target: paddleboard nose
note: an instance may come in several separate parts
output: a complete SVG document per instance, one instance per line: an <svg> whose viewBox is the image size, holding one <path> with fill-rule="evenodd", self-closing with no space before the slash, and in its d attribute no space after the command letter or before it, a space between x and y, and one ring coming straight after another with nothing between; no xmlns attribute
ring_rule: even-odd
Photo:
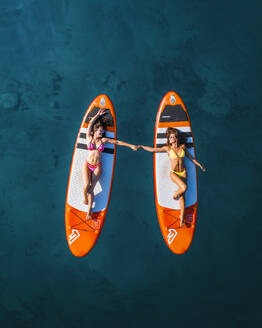
<svg viewBox="0 0 262 328"><path fill-rule="evenodd" d="M104 97L102 97L100 101L100 105L101 107L105 106L105 104L106 102Z"/></svg>
<svg viewBox="0 0 262 328"><path fill-rule="evenodd" d="M176 99L174 95L171 95L170 100L170 101L173 105L176 101Z"/></svg>

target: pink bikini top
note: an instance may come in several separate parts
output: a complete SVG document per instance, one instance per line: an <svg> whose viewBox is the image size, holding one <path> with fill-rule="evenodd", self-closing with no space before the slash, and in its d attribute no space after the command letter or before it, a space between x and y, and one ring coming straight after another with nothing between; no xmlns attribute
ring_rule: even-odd
<svg viewBox="0 0 262 328"><path fill-rule="evenodd" d="M87 149L91 151L93 150L97 150L101 152L103 152L104 148L104 144L103 143L97 148L95 147L95 143L94 145L91 141L88 145Z"/></svg>

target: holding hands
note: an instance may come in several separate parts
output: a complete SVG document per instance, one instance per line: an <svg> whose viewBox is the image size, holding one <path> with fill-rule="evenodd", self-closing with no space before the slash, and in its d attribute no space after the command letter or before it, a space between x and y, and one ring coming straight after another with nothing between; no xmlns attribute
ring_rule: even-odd
<svg viewBox="0 0 262 328"><path fill-rule="evenodd" d="M140 145L132 145L131 149L132 148L135 152L136 151L141 148L143 149L144 146Z"/></svg>
<svg viewBox="0 0 262 328"><path fill-rule="evenodd" d="M141 145L135 145L136 149L135 150L141 149L142 148L143 150L143 146Z"/></svg>
<svg viewBox="0 0 262 328"><path fill-rule="evenodd" d="M132 145L131 148L133 151L138 151L136 150L140 147L136 145Z"/></svg>

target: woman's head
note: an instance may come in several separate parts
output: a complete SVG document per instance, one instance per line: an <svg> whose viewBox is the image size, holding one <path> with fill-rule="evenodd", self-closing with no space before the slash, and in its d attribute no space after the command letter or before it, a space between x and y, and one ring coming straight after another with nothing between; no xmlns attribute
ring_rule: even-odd
<svg viewBox="0 0 262 328"><path fill-rule="evenodd" d="M97 138L101 138L105 136L105 131L106 125L102 119L98 119L94 125L93 124L92 131L92 135Z"/></svg>
<svg viewBox="0 0 262 328"><path fill-rule="evenodd" d="M171 128L169 127L166 132L167 144L169 146L177 140L178 145L180 142L180 138L179 131L175 128Z"/></svg>

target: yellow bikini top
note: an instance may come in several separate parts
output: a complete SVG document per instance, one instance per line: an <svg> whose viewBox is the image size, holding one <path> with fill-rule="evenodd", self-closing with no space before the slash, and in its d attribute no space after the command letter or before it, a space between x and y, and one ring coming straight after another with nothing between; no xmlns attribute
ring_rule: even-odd
<svg viewBox="0 0 262 328"><path fill-rule="evenodd" d="M175 151L171 148L170 152L169 153L169 157L172 158L181 158L185 157L185 152L183 148L180 155L177 155Z"/></svg>

